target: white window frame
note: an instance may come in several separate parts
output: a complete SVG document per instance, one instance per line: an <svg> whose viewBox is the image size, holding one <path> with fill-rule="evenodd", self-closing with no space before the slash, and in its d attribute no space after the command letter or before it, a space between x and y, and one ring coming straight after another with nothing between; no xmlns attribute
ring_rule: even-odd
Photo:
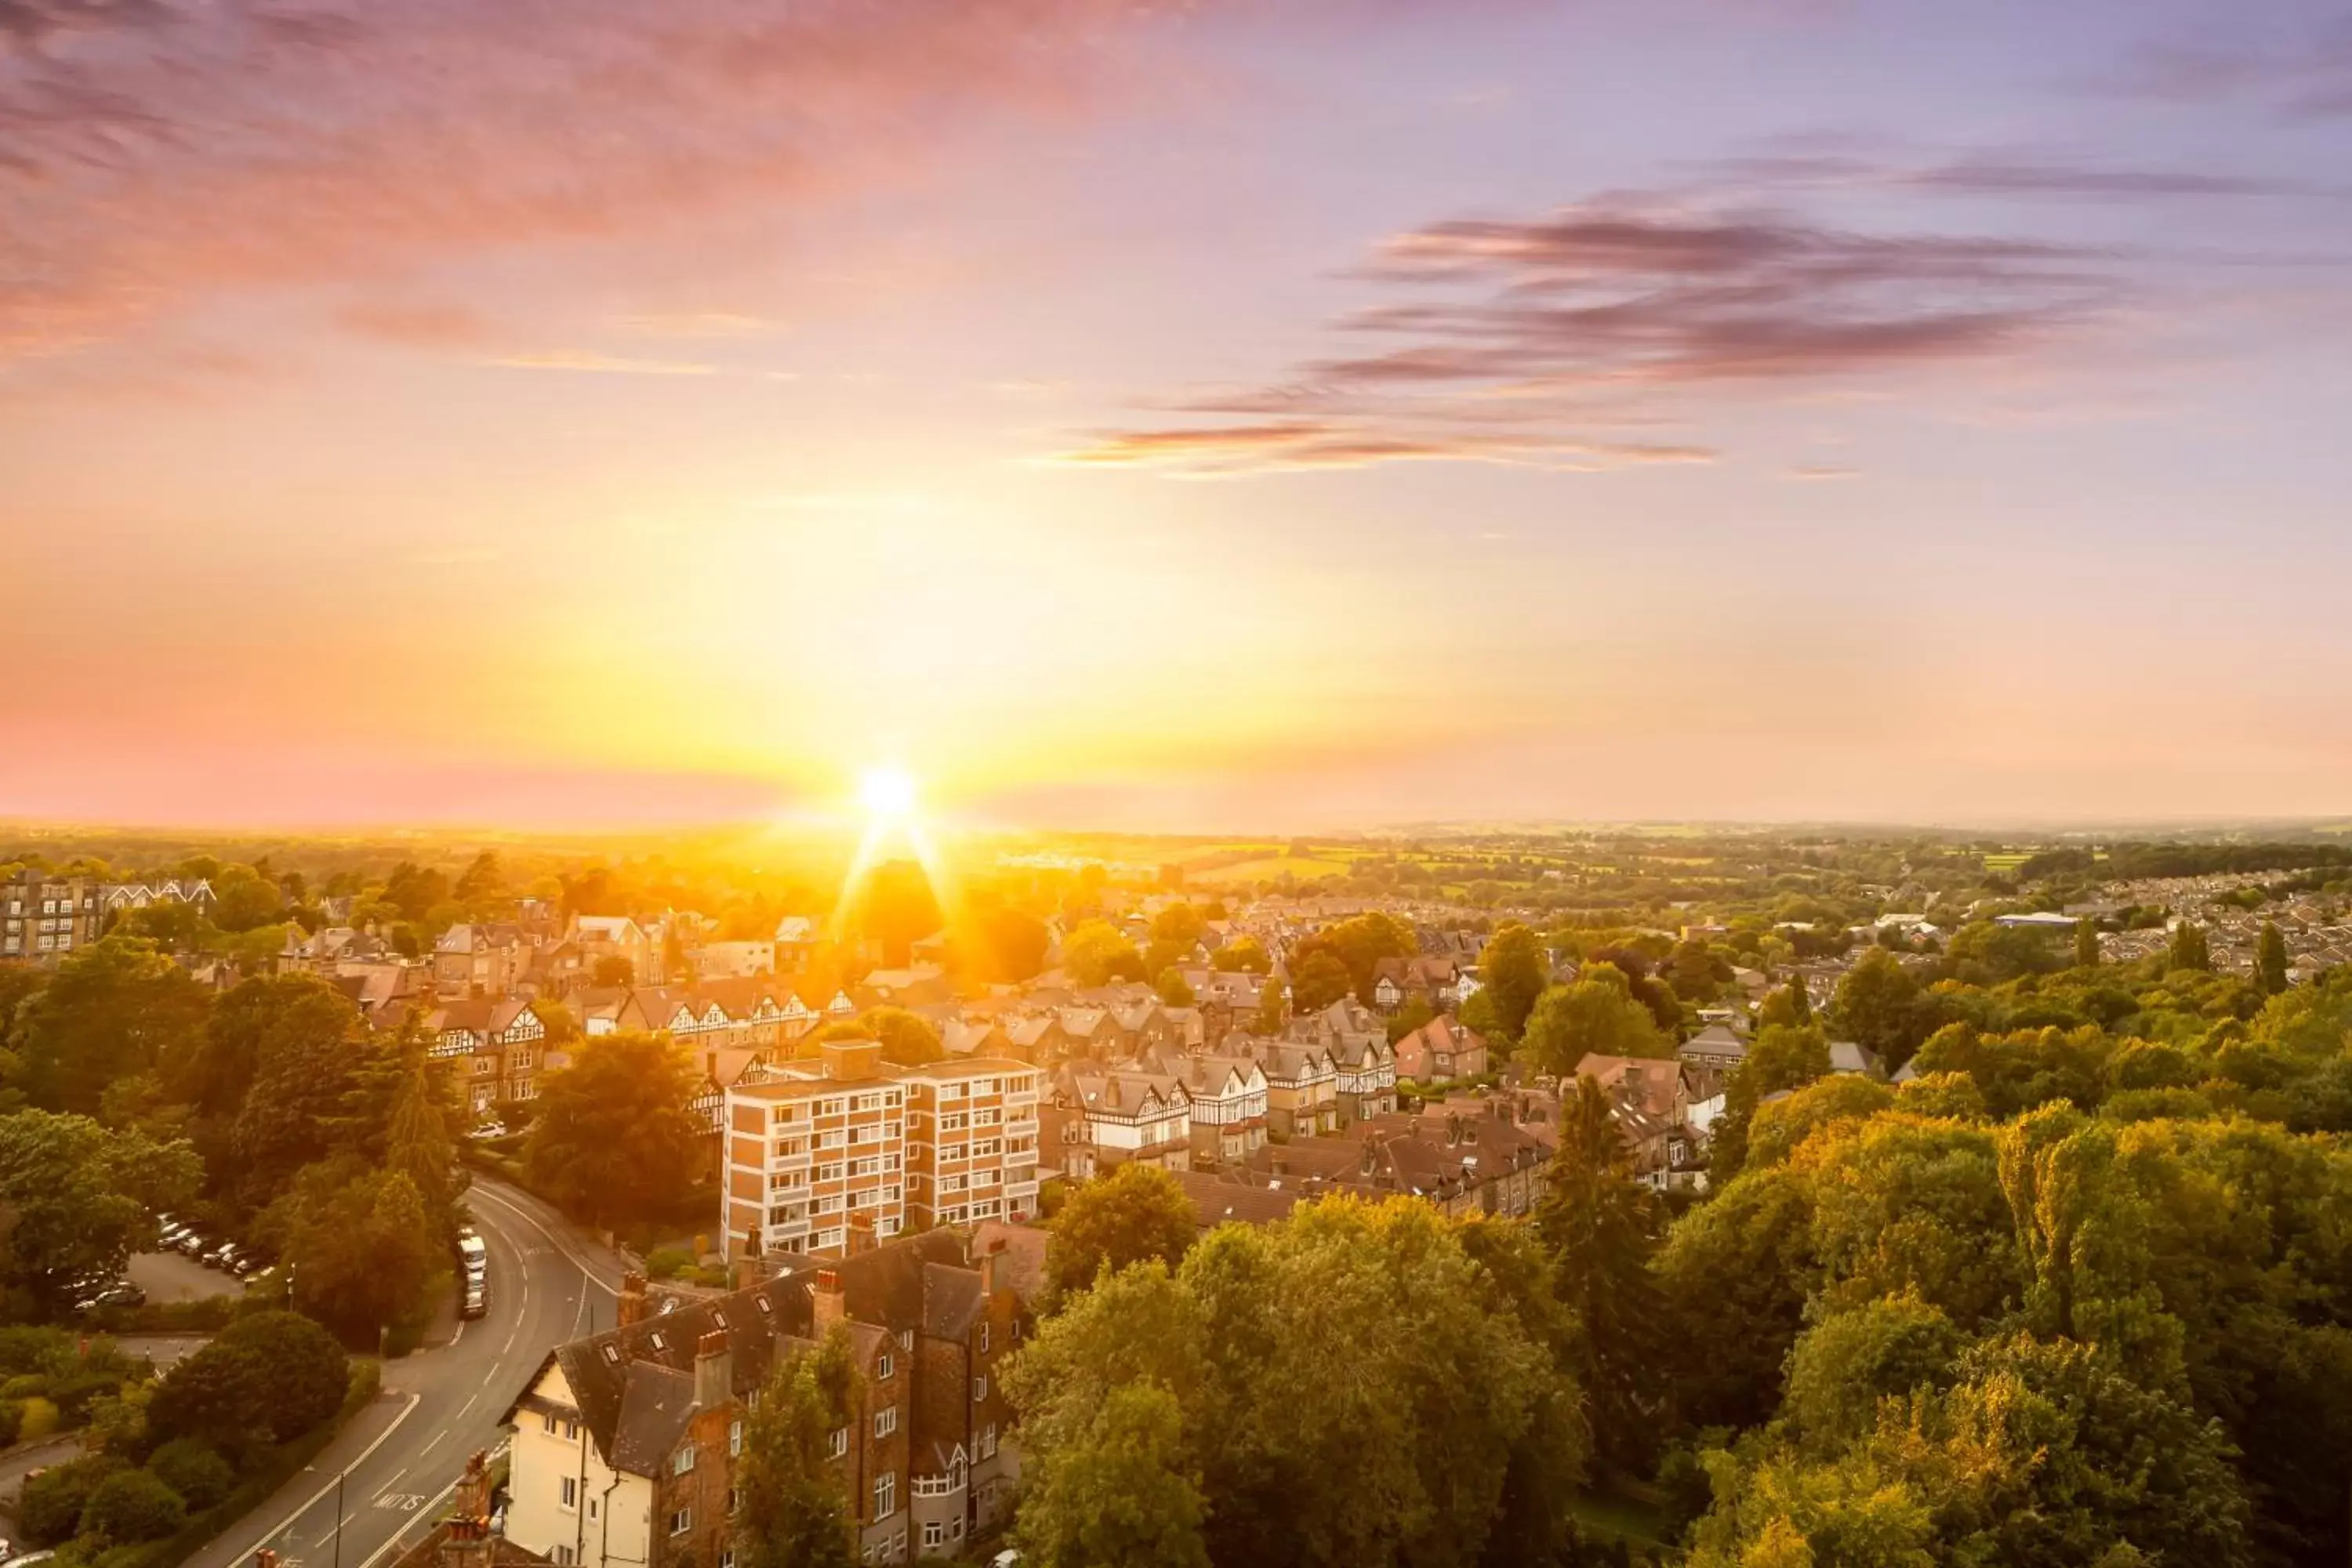
<svg viewBox="0 0 2352 1568"><path fill-rule="evenodd" d="M878 1440L887 1438L895 1434L898 1425L898 1408L895 1404L877 1411L873 1419L873 1436Z"/></svg>

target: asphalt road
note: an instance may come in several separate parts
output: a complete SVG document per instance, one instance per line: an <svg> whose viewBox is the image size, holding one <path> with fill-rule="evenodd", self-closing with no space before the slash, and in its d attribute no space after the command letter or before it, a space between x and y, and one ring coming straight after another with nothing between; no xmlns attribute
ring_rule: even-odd
<svg viewBox="0 0 2352 1568"><path fill-rule="evenodd" d="M384 1396L352 1421L311 1467L272 1499L188 1560L188 1568L234 1568L265 1547L278 1552L282 1568L381 1568L430 1528L473 1451L493 1448L503 1439L499 1419L552 1346L613 1322L621 1268L614 1257L582 1237L544 1205L512 1188L476 1179L467 1198L488 1252L489 1302L485 1318L460 1325L450 1342L384 1365Z"/></svg>

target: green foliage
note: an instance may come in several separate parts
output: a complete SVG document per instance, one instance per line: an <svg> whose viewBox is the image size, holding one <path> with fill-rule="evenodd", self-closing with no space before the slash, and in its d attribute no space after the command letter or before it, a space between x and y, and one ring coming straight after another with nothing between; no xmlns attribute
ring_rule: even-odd
<svg viewBox="0 0 2352 1568"><path fill-rule="evenodd" d="M1874 1299L1853 1310L1833 1314L1801 1336L1790 1354L1784 1415L1814 1453L1832 1453L1875 1429L1880 1401L1948 1385L1953 1363L1965 1341L1943 1312L1912 1295Z"/></svg>
<svg viewBox="0 0 2352 1568"><path fill-rule="evenodd" d="M199 1510L212 1507L227 1497L236 1485L235 1470L222 1455L198 1439L184 1437L162 1445L148 1458L147 1468L183 1499L188 1507Z"/></svg>
<svg viewBox="0 0 2352 1568"><path fill-rule="evenodd" d="M1300 1016L1314 1014L1354 994L1355 984L1344 962L1334 952L1319 949L1307 952L1292 967L1290 980L1293 1005Z"/></svg>
<svg viewBox="0 0 2352 1568"><path fill-rule="evenodd" d="M380 1331L427 1310L447 1237L446 1224L436 1222L408 1174L397 1170L373 1170L354 1158L316 1163L303 1170L292 1191L271 1205L256 1228L274 1241L293 1275L295 1303L353 1343L372 1343Z"/></svg>
<svg viewBox="0 0 2352 1568"><path fill-rule="evenodd" d="M1112 1387L1082 1441L1045 1454L1019 1514L1019 1538L1027 1555L1044 1568L1210 1568L1204 1535L1205 1508L1200 1474L1184 1437L1182 1407L1173 1393L1155 1384L1139 1381Z"/></svg>
<svg viewBox="0 0 2352 1568"><path fill-rule="evenodd" d="M1480 994L1491 997L1491 1033L1514 1046L1520 1039L1533 1009L1549 984L1549 963L1539 938L1528 927L1515 921L1505 921L1496 928L1480 954L1479 965Z"/></svg>
<svg viewBox="0 0 2352 1568"><path fill-rule="evenodd" d="M1196 993L1179 970L1171 967L1161 971L1154 987L1161 1002L1170 1007L1185 1008L1196 1005L1198 999Z"/></svg>
<svg viewBox="0 0 2352 1568"><path fill-rule="evenodd" d="M47 1307L58 1303L71 1280L119 1271L131 1251L152 1240L154 1210L184 1205L194 1194L199 1173L197 1158L184 1142L159 1142L135 1131L113 1131L83 1116L26 1110L0 1118L0 1205L7 1215L6 1247L0 1254L0 1279Z"/></svg>
<svg viewBox="0 0 2352 1568"><path fill-rule="evenodd" d="M1244 934L1227 942L1212 955L1212 966L1222 972L1264 974L1271 972L1272 959L1256 937Z"/></svg>
<svg viewBox="0 0 2352 1568"><path fill-rule="evenodd" d="M2168 952L2168 968L2173 970L2209 971L2212 968L2209 942L2203 928L2192 921L2183 920L2174 931Z"/></svg>
<svg viewBox="0 0 2352 1568"><path fill-rule="evenodd" d="M919 1067L941 1060L946 1054L940 1032L927 1018L903 1008L885 1005L869 1008L856 1019L881 1045L883 1060L900 1067Z"/></svg>
<svg viewBox="0 0 2352 1568"><path fill-rule="evenodd" d="M694 1267L694 1258L687 1248L676 1247L662 1247L655 1249L646 1256L644 1271L649 1279L657 1280L667 1279Z"/></svg>
<svg viewBox="0 0 2352 1568"><path fill-rule="evenodd" d="M149 1411L150 1428L162 1442L191 1437L228 1455L246 1456L268 1444L285 1442L326 1423L337 1414L350 1388L349 1363L341 1347L319 1323L293 1312L268 1311L240 1318L215 1340L174 1365L163 1379Z"/></svg>
<svg viewBox="0 0 2352 1568"><path fill-rule="evenodd" d="M1661 1219L1652 1194L1633 1179L1629 1157L1609 1099L1592 1078L1578 1078L1575 1093L1564 1100L1558 1146L1536 1223L1556 1262L1555 1295L1578 1324L1568 1348L1566 1366L1584 1394L1598 1456L1623 1471L1642 1475L1654 1463L1660 1399L1654 1371L1665 1347L1660 1302L1650 1266Z"/></svg>
<svg viewBox="0 0 2352 1568"><path fill-rule="evenodd" d="M1901 1067L1933 1030L1935 1014L1924 997L1917 981L1893 954L1875 949L1861 957L1841 980L1830 1009L1831 1025L1839 1037L1853 1040L1870 1049L1891 1071Z"/></svg>
<svg viewBox="0 0 2352 1568"><path fill-rule="evenodd" d="M47 1110L95 1114L106 1088L116 1080L151 1070L191 1050L205 1027L209 1000L200 985L152 942L134 938L109 936L65 959L44 987L19 1004L11 1045L21 1062L23 1085L33 1104Z"/></svg>
<svg viewBox="0 0 2352 1568"><path fill-rule="evenodd" d="M2265 994L2275 995L2286 990L2289 983L2289 962L2284 936L2274 922L2265 921L2259 936L2256 966L2257 983Z"/></svg>
<svg viewBox="0 0 2352 1568"><path fill-rule="evenodd" d="M695 1083L689 1059L659 1037L625 1032L589 1038L572 1054L569 1066L541 1075L540 1112L530 1132L525 1159L533 1186L575 1216L603 1226L646 1219L675 1209L703 1167L703 1127L688 1109Z"/></svg>
<svg viewBox="0 0 2352 1568"><path fill-rule="evenodd" d="M1090 1287L1105 1268L1114 1272L1145 1260L1176 1263L1192 1245L1197 1229L1193 1206L1176 1180L1162 1169L1130 1163L1074 1192L1052 1223L1045 1272L1049 1294L1057 1299Z"/></svg>
<svg viewBox="0 0 2352 1568"><path fill-rule="evenodd" d="M852 1395L857 1373L845 1329L836 1328L821 1345L780 1355L748 1427L740 1469L740 1508L733 1538L739 1568L850 1568L857 1560L853 1510L841 1491L838 1468L829 1462L829 1435L854 1420Z"/></svg>
<svg viewBox="0 0 2352 1568"><path fill-rule="evenodd" d="M186 1521L186 1505L180 1494L150 1470L125 1468L106 1476L92 1490L79 1522L79 1534L102 1546L121 1545L159 1539L176 1533Z"/></svg>
<svg viewBox="0 0 2352 1568"><path fill-rule="evenodd" d="M1293 984L1299 1012L1310 1012L1339 999L1338 994L1325 996L1327 968L1318 962L1327 957L1335 961L1347 978L1339 994L1352 994L1367 1004L1370 1003L1376 969L1383 960L1407 958L1418 952L1418 940L1411 925L1395 916L1375 910L1345 919L1299 942L1291 952ZM1305 988L1311 971L1317 1001L1308 1002Z"/></svg>
<svg viewBox="0 0 2352 1568"><path fill-rule="evenodd" d="M1672 1040L1660 1030L1651 1011L1633 997L1625 973L1609 963L1587 964L1573 984L1551 987L1541 994L1528 1020L1523 1044L1528 1058L1538 1071L1567 1077L1587 1055L1670 1058L1674 1050Z"/></svg>
<svg viewBox="0 0 2352 1568"><path fill-rule="evenodd" d="M1147 1395L1128 1407L1123 1459L1148 1445L1185 1479L1197 1473L1210 1561L1290 1568L1354 1563L1422 1563L1444 1568L1480 1563L1502 1510L1507 1480L1546 1460L1520 1452L1556 1398L1574 1405L1573 1386L1504 1303L1503 1292L1461 1241L1458 1226L1406 1198L1374 1205L1336 1198L1302 1205L1286 1220L1263 1227L1223 1226L1192 1248L1173 1273L1156 1262L1129 1269L1071 1299L1008 1367L1005 1383L1022 1414L1024 1447L1040 1474L1093 1485L1103 1472L1089 1462L1112 1391L1140 1386L1163 1392L1181 1415L1171 1434L1161 1400ZM1182 1550L1181 1533L1166 1528L1181 1491L1160 1481L1151 1494L1155 1541ZM1046 1539L1067 1542L1057 1522Z"/></svg>
<svg viewBox="0 0 2352 1568"><path fill-rule="evenodd" d="M1064 938L1061 948L1061 967L1076 985L1090 988L1106 984L1115 980L1144 981L1146 977L1142 956L1118 927L1103 920L1088 920L1078 924Z"/></svg>
<svg viewBox="0 0 2352 1568"><path fill-rule="evenodd" d="M84 1511L102 1483L127 1468L121 1460L106 1456L88 1456L50 1467L24 1481L16 1510L16 1523L25 1536L37 1546L55 1546L72 1537L79 1530Z"/></svg>

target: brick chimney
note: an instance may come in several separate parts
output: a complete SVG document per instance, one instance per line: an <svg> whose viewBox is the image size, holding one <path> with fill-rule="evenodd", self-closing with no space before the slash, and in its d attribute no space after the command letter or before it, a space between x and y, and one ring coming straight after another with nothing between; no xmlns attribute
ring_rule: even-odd
<svg viewBox="0 0 2352 1568"><path fill-rule="evenodd" d="M1000 1259L1007 1243L1002 1237L992 1237L978 1260L983 1300L992 1300L997 1294Z"/></svg>
<svg viewBox="0 0 2352 1568"><path fill-rule="evenodd" d="M871 1213L862 1211L851 1214L846 1226L845 1255L853 1257L872 1250L876 1245L875 1220Z"/></svg>
<svg viewBox="0 0 2352 1568"><path fill-rule="evenodd" d="M845 1320L845 1297L837 1271L829 1268L819 1269L815 1277L813 1299L813 1336L822 1342L832 1329Z"/></svg>
<svg viewBox="0 0 2352 1568"><path fill-rule="evenodd" d="M631 1271L625 1275L617 1299L616 1325L625 1327L643 1321L649 1316L647 1298L647 1282L642 1272Z"/></svg>
<svg viewBox="0 0 2352 1568"><path fill-rule="evenodd" d="M695 1401L698 1408L706 1411L721 1407L732 1401L732 1363L731 1342L725 1331L714 1331L703 1334L698 1342L695 1367Z"/></svg>

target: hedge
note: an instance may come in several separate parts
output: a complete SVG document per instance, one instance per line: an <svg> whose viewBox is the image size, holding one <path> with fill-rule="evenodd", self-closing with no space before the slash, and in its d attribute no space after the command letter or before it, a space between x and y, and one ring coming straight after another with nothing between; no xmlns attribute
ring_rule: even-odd
<svg viewBox="0 0 2352 1568"><path fill-rule="evenodd" d="M226 1498L211 1508L191 1513L185 1526L169 1538L133 1547L113 1549L106 1554L108 1568L174 1568L263 1503L307 1467L357 1415L375 1401L381 1391L381 1367L373 1360L353 1360L346 1399L334 1417L309 1433L268 1451Z"/></svg>

